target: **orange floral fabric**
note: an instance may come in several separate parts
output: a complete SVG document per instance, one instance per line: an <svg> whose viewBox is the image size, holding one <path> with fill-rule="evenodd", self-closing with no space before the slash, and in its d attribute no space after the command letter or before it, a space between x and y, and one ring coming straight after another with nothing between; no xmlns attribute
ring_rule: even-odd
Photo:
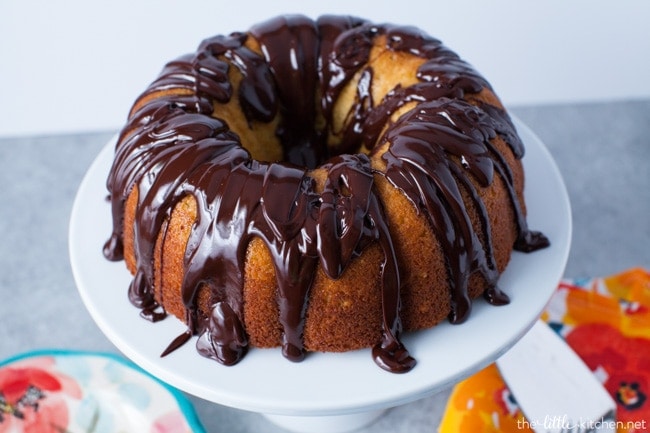
<svg viewBox="0 0 650 433"><path fill-rule="evenodd" d="M650 324L650 271L640 268L633 268L619 274L601 278L565 280L560 283L545 310L542 317L573 349L594 373L617 403L617 433L633 433L650 431ZM439 429L440 433L475 432L531 432L530 425L500 375L496 366L492 364L483 370L457 384L452 391Z"/></svg>

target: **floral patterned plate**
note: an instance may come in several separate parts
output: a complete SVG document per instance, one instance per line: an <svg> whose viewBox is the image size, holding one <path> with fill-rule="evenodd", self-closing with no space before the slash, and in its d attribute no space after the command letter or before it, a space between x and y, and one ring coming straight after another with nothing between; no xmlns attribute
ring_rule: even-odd
<svg viewBox="0 0 650 433"><path fill-rule="evenodd" d="M51 350L25 353L0 362L0 433L125 433L129 432L146 433L172 433L205 432L198 419L190 402L178 391L160 382L129 362L115 355L80 351Z"/></svg>

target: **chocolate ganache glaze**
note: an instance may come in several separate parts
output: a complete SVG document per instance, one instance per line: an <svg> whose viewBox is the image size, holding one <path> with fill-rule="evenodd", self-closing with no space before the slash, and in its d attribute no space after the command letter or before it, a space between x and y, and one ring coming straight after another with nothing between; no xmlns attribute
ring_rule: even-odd
<svg viewBox="0 0 650 433"><path fill-rule="evenodd" d="M103 251L110 260L123 259L123 217L126 199L133 188L138 188L134 244L137 266L128 296L149 320L160 320L166 314L154 299L154 246L177 203L189 194L197 201L198 213L185 251L182 293L188 330L169 345L164 355L198 334L197 347L200 353L227 365L238 363L249 346L243 319L242 293L246 248L252 238L261 238L271 252L277 280L283 355L296 362L304 358L303 330L311 283L318 265L335 280L370 243L378 242L384 255L381 267L382 337L372 351L373 359L385 370L405 373L416 364L400 341L400 271L383 206L376 189L375 176L383 176L406 195L418 211L425 214L446 255L452 303L451 322L462 322L472 309L467 286L471 273L480 272L488 283L484 296L492 304L508 303L508 297L497 288L498 273L492 251L488 216L470 177L487 187L496 173L506 184L519 229L515 249L530 251L549 245L544 235L528 229L508 165L490 140L498 135L506 141L518 159L525 151L506 112L487 104L470 104L461 98L490 86L478 73L438 41L412 27L378 25L353 17L324 16L315 21L301 16L282 16L253 27L249 32L213 37L202 42L197 51L169 63L140 99L172 89L182 90L135 107L118 141L114 163L107 182L113 210L113 232ZM283 146L284 161L263 162L254 159L215 109L215 102L225 103L237 97L246 120L268 122L280 115L276 133ZM426 60L417 72L418 83L405 87L397 86L380 101L374 101L370 92L374 70L367 64L371 48L379 35L385 36L386 49L407 52ZM343 88L360 73L355 101L335 153L327 145L334 104ZM196 294L202 285L210 286L212 311L209 317L199 317ZM482 233L476 233L467 214L460 189L467 190L479 213ZM385 172L372 168L368 155L359 152L362 142L371 152L391 142L383 157ZM308 170L319 166L328 173L324 187L318 192ZM384 130L388 117L411 100L419 104ZM235 66L243 77L236 96L227 71ZM251 35L260 44L263 57L243 45ZM316 128L319 113L326 123Z"/></svg>

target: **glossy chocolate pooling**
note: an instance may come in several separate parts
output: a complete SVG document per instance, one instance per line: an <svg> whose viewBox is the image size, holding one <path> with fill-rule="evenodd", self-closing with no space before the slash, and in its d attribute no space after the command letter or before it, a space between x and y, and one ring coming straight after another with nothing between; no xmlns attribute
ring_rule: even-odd
<svg viewBox="0 0 650 433"><path fill-rule="evenodd" d="M226 365L236 364L248 350L242 294L246 248L253 237L261 239L271 253L277 281L283 355L297 362L304 358L303 330L313 276L320 265L328 277L337 279L368 244L378 243L381 248L382 337L371 352L380 367L393 372L408 372L416 363L400 341L400 272L388 221L374 180L381 175L401 191L426 218L445 252L452 300L451 322L462 322L472 309L467 284L472 273L480 272L488 284L484 297L495 305L509 302L497 286L498 272L492 252L489 219L471 179L486 187L498 175L506 184L518 225L517 249L531 251L549 245L545 236L528 229L508 165L490 140L500 135L518 159L525 151L506 112L486 104L472 105L462 98L490 85L466 63L436 40L414 28L373 24L354 17L324 16L315 21L301 16L284 16L254 26L249 32L213 37L202 42L196 53L169 62L139 100L158 95L134 108L116 146L115 159L107 183L113 210L113 232L103 251L110 260L123 259L123 216L126 199L133 188L138 188L134 243L137 266L128 298L152 321L165 317L154 297L154 259L156 239L164 233L172 209L187 195L194 197L199 211L185 251L182 291L188 331L172 341L165 353L172 351L198 333L197 351ZM281 116L276 132L283 146L284 161L255 161L213 107L236 97L247 121L269 122ZM425 60L417 72L418 83L405 87L398 85L380 101L374 101L371 92L374 71L368 63L371 48L381 36L387 49L409 53ZM359 77L355 101L348 114L341 144L333 151L326 142L333 123L333 108L341 91L355 77ZM480 216L481 233L474 232L460 190L468 191ZM390 142L382 158L386 165L385 172L372 168L369 156L359 152L362 144L373 152ZM212 310L207 318L198 313L197 296L200 286L209 286ZM308 170L320 166L327 174L324 188L317 190ZM391 115L413 100L419 105L385 128ZM243 76L236 95L227 71L236 67ZM263 56L244 45L250 36L259 43ZM158 96L166 90L183 90L170 96ZM325 120L317 129L319 115Z"/></svg>

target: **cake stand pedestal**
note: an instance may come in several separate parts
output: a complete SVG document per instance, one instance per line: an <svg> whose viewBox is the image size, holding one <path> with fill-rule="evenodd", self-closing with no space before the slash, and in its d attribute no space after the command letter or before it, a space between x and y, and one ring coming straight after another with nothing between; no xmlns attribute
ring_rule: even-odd
<svg viewBox="0 0 650 433"><path fill-rule="evenodd" d="M353 413L354 414L323 416L297 416L271 415L265 414L265 417L273 423L291 432L304 433L342 433L353 432L369 425L378 419L386 411L382 410L374 410L376 411Z"/></svg>
<svg viewBox="0 0 650 433"><path fill-rule="evenodd" d="M162 359L160 355L174 337L185 331L185 325L172 317L154 324L140 318L137 310L128 301L127 290L131 277L122 263L109 262L102 256L102 248L111 231L110 208L106 199L105 180L112 161L114 140L108 143L91 166L79 188L71 214L69 243L72 268L77 287L86 307L99 327L120 350L146 371L179 389L212 402L267 415L268 419L289 430L306 433L351 431L372 423L386 409L427 397L449 387L491 363L522 337L538 318L562 276L568 255L571 235L571 215L567 192L557 167L541 141L522 122L514 121L528 151L523 161L526 172L526 200L530 227L543 232L551 241L551 247L529 254L515 252L498 285L512 299L510 304L497 307L489 305L481 299L476 301L469 319L458 327L445 322L432 329L403 335L403 342L418 363L413 370L405 374L390 374L374 364L369 349L337 354L312 352L300 364L285 360L279 349L252 349L239 364L228 368L198 355L192 341Z"/></svg>

